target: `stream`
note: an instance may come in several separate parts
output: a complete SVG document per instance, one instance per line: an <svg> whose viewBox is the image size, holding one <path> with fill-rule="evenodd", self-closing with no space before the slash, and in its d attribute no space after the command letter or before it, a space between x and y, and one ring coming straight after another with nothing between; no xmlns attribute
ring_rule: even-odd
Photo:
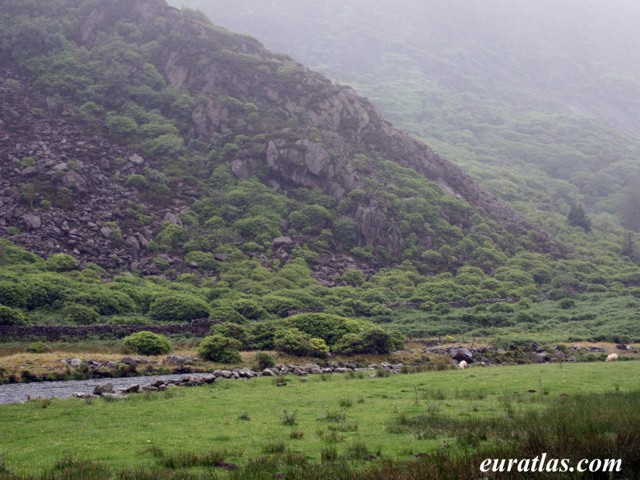
<svg viewBox="0 0 640 480"><path fill-rule="evenodd" d="M111 383L116 390L133 386L134 385L146 385L159 380L165 381L170 380L178 380L187 376L183 374L174 374L172 375L142 376L132 377L61 381L11 384L0 385L0 404L20 403L26 401L30 398L69 398L76 392L92 393L94 388L98 385L107 383ZM196 378L211 374L199 374L196 373L188 375Z"/></svg>

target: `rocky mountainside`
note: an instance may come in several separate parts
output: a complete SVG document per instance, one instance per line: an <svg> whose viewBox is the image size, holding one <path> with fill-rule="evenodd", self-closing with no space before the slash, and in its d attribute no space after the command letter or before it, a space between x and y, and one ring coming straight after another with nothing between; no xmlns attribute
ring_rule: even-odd
<svg viewBox="0 0 640 480"><path fill-rule="evenodd" d="M255 36L270 49L287 53L311 68L318 69L370 98L393 124L422 139L531 221L558 235L573 203L581 202L594 218L594 229L618 244L625 233L618 227L612 236L611 215L625 228L640 232L638 216L640 171L637 159L640 154L640 65L636 52L640 45L635 19L640 15L639 3L628 0L616 0L605 4L597 0L525 0L510 3L503 0L415 1L354 0L347 2L328 0L320 4L311 0L172 0L173 4L202 9L218 25Z"/></svg>
<svg viewBox="0 0 640 480"><path fill-rule="evenodd" d="M164 221L179 223L178 214L198 196L194 189L176 188L171 205L160 207L141 199L136 189L126 187L116 176L141 173L150 165L141 155L74 122L67 107L27 89L23 78L5 68L0 73L0 212L0 230L6 235L14 230L11 240L45 257L55 253L65 252L108 268L126 267L148 273L157 271L147 267L150 259L145 259L144 249ZM145 203L153 219L143 228L137 228L128 221L132 206ZM51 197L54 201L42 200Z"/></svg>
<svg viewBox="0 0 640 480"><path fill-rule="evenodd" d="M126 266L149 274L157 271L151 261L159 257L181 272L185 267L183 255L189 251L215 251L221 244L257 243L255 251L271 248L274 237L287 236L324 254L362 249L392 261L420 258L422 251L461 246L450 266L463 264L475 249L489 247L506 253L520 246L539 251L558 252L548 235L534 228L458 168L384 120L372 104L348 88L339 86L286 57L270 53L256 41L216 27L196 13L171 8L162 0L107 0L102 2L61 0L33 7L10 0L2 18L6 27L1 57L7 66L0 77L1 122L0 127L0 233L42 255L63 251L106 267ZM282 208L260 209L258 196L233 206L235 192L253 179L271 188Z"/></svg>

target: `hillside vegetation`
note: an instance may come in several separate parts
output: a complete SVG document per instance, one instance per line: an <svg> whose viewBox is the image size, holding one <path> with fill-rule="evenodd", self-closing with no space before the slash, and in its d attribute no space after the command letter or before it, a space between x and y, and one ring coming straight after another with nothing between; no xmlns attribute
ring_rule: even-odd
<svg viewBox="0 0 640 480"><path fill-rule="evenodd" d="M505 2L500 0L476 1L385 2L381 1L324 2L277 0L269 2L177 0L173 3L201 9L220 25L255 36L272 49L290 54L299 61L357 89L379 106L390 121L430 143L438 152L457 163L533 222L555 232L574 202L583 202L594 217L596 231L622 237L620 226L637 232L640 228L638 199L640 142L640 102L639 63L635 54L640 45L634 20L640 13L637 2L618 0L605 4L596 0L563 2L543 1Z"/></svg>
<svg viewBox="0 0 640 480"><path fill-rule="evenodd" d="M256 41L215 26L199 12L170 8L161 0L128 1L56 0L48 2L4 0L0 16L0 102L0 187L0 274L0 322L12 336L20 324L118 324L179 323L205 317L248 326L255 341L244 347L270 348L276 326L286 326L305 347L298 352L323 355L339 347L387 351L398 346L398 337L378 325L413 335L501 335L514 330L526 338L636 340L640 270L612 239L585 232L582 227L555 224L558 241L522 218L457 167L385 121L370 102L288 58L268 52ZM373 344L348 337L349 343L307 326L321 319L351 326L341 334L361 334ZM629 239L627 255L633 254L633 240ZM607 304L615 313L595 308Z"/></svg>

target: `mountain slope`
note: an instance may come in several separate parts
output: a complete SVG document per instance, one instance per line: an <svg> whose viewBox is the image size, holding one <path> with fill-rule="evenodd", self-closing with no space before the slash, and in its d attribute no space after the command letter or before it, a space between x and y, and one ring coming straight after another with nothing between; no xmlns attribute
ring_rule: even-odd
<svg viewBox="0 0 640 480"><path fill-rule="evenodd" d="M196 14L175 10L159 0L128 2L112 0L104 2L54 2L58 6L9 2L4 12L5 39L2 57L15 66L32 86L70 110L68 122L87 122L123 147L108 146L82 153L89 161L51 165L59 152L43 145L45 155L31 148L10 150L23 133L8 127L4 168L14 168L22 161L21 177L53 178L52 198L45 198L42 188L31 182L38 198L23 198L23 209L4 221L6 227L48 230L49 222L38 228L27 219L28 209L42 207L42 199L61 208L59 180L71 198L68 208L82 216L73 205L109 204L96 195L91 169L111 177L97 182L114 188L107 197L143 201L143 210L114 218L105 212L106 228L91 220L108 240L110 236L134 249L154 239L153 248L181 250L180 242L163 238L171 235L158 224L164 219L176 226L176 236L193 242L187 250L209 250L229 241L257 242L259 250L270 247L272 239L282 234L309 235L325 248L348 252L361 247L380 259L409 258L428 270L441 268L421 261L423 251L469 241L472 249L487 244L508 252L520 245L556 251L548 238L476 184L470 177L423 145L390 126L367 100L288 59L271 54L256 41L221 30ZM244 206L226 205L205 208L204 203L220 202L251 177L274 189L271 200L279 205L266 212L246 198ZM54 111L39 122L32 112L43 107L24 105L30 112L5 112L28 119L40 136ZM92 250L82 243L90 238L75 231L72 243L60 241L58 247L84 255ZM290 201L300 189L322 191L326 199ZM227 241L202 237L231 230ZM193 208L189 227L178 217ZM450 266L463 264L468 258L459 254ZM204 225L212 217L219 219L217 229ZM33 160L25 160L26 149L33 153ZM43 253L55 251L49 241ZM132 257L115 254L127 263ZM77 227L66 226L60 236ZM103 257L88 256L105 264ZM115 210L126 209L120 201ZM149 217L143 227L140 217ZM325 240L317 238L326 229ZM5 128L12 119L4 117Z"/></svg>
<svg viewBox="0 0 640 480"><path fill-rule="evenodd" d="M372 99L392 122L426 141L534 221L544 223L550 212L565 215L573 202L583 201L592 213L614 213L625 227L637 230L640 226L632 213L640 207L632 193L637 187L640 175L637 159L640 154L640 82L640 65L635 54L640 45L634 20L640 13L637 2L621 0L605 4L594 0L561 2L544 1L506 2L501 0L448 2L439 0L426 3L403 1L391 5L382 1L324 2L277 0L268 2L179 0L173 3L200 8L221 25L257 36L271 48L288 53L308 65L356 87L358 91Z"/></svg>
<svg viewBox="0 0 640 480"><path fill-rule="evenodd" d="M637 303L640 269L578 228L566 227L563 233L575 249L563 257L552 239L514 213L461 170L385 121L370 102L282 55L271 54L257 41L214 26L201 13L170 8L162 0L2 0L0 11L0 283L0 323L17 332L16 324L134 324L137 328L164 322L185 322L203 317L246 325L252 348L273 349L275 331L300 328L283 336L295 343L319 332L355 328L365 333L369 342L385 341L384 352L397 345L396 339L367 323L352 323L354 318L392 324L406 334L434 336L466 333L485 337L511 333L546 339L637 339ZM377 345L357 345L363 339L351 337L355 350L381 351ZM576 239L590 243L585 250Z"/></svg>

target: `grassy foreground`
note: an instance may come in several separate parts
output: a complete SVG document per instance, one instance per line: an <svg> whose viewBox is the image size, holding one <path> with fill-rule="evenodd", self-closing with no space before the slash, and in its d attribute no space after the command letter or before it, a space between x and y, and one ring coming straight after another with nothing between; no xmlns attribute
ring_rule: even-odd
<svg viewBox="0 0 640 480"><path fill-rule="evenodd" d="M134 396L120 402L72 400L33 401L26 404L0 406L0 478L20 478L21 474L41 478L208 478L231 476L241 478L273 478L273 474L293 468L287 478L312 478L312 472L332 470L332 477L356 478L350 468L375 478L423 478L427 471L417 458L428 457L445 463L457 457L457 465L447 465L437 478L455 478L452 468L462 468L466 476L476 470L484 455L513 453L534 456L542 453L595 458L624 458L629 474L640 474L640 458L629 457L640 441L640 361L612 364L549 364L434 372L374 379L360 374L287 378L287 384L279 387L269 377L247 381L220 381L211 386ZM574 445L576 452L560 451ZM618 451L602 441L609 439ZM241 469L227 473L235 464ZM634 447L625 451L626 442ZM308 465L296 474L293 470Z"/></svg>

